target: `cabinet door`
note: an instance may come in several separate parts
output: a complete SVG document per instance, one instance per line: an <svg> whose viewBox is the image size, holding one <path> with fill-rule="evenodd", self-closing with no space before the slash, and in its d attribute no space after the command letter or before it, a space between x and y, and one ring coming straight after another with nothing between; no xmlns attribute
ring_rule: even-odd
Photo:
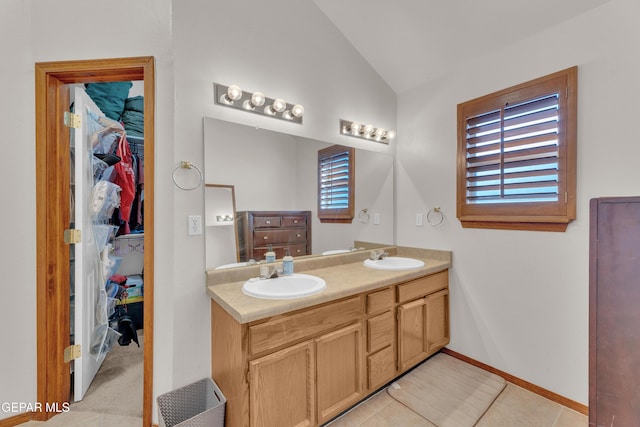
<svg viewBox="0 0 640 427"><path fill-rule="evenodd" d="M426 325L427 309L426 298L423 298L404 304L398 307L398 366L400 371L404 371L420 362L428 356L427 340L427 329Z"/></svg>
<svg viewBox="0 0 640 427"><path fill-rule="evenodd" d="M442 290L426 297L426 301L427 343L427 350L429 354L433 354L448 344L450 340L449 325L449 290Z"/></svg>
<svg viewBox="0 0 640 427"><path fill-rule="evenodd" d="M320 337L316 341L317 368L318 424L324 423L357 402L362 396L363 383L362 372L363 363L362 340L362 324L357 323Z"/></svg>
<svg viewBox="0 0 640 427"><path fill-rule="evenodd" d="M267 427L278 426L286 427L293 426L308 426L315 425L314 418L315 387L314 380L314 358L313 345L312 341L307 341L250 362L249 366L250 388L250 425L254 427L263 426Z"/></svg>

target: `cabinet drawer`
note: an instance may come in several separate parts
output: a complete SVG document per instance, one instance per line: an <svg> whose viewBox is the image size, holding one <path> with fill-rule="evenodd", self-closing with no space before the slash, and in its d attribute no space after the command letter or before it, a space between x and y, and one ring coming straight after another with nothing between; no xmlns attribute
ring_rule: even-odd
<svg viewBox="0 0 640 427"><path fill-rule="evenodd" d="M269 244L294 243L306 242L307 238L305 229L276 229L272 230L258 230L254 231L254 244L256 247L261 246L265 246Z"/></svg>
<svg viewBox="0 0 640 427"><path fill-rule="evenodd" d="M395 361L393 347L389 346L378 352L367 357L368 383L369 389L373 389L383 384L393 378L395 371Z"/></svg>
<svg viewBox="0 0 640 427"><path fill-rule="evenodd" d="M367 351L372 353L392 344L394 324L393 320L392 311L387 312L367 320Z"/></svg>
<svg viewBox="0 0 640 427"><path fill-rule="evenodd" d="M288 315L263 323L249 327L249 345L251 354L255 354L290 343L306 337L313 336L341 325L359 320L362 313L360 298L355 297L346 300L317 308L313 308L293 315Z"/></svg>
<svg viewBox="0 0 640 427"><path fill-rule="evenodd" d="M277 216L254 216L253 220L254 228L268 228L281 227L282 223L281 217Z"/></svg>
<svg viewBox="0 0 640 427"><path fill-rule="evenodd" d="M397 286L398 301L399 303L423 296L445 288L448 286L448 270L446 270L441 272L411 281Z"/></svg>
<svg viewBox="0 0 640 427"><path fill-rule="evenodd" d="M387 288L367 295L367 314L373 314L371 313L381 312L390 309L393 305L393 292L391 288Z"/></svg>
<svg viewBox="0 0 640 427"><path fill-rule="evenodd" d="M289 247L290 255L293 256L299 256L308 255L307 250L307 243L295 245L274 245L272 248L276 255L276 259L282 259L285 255L285 249ZM263 260L267 251L268 251L268 247L260 247L254 249L251 258L258 260Z"/></svg>
<svg viewBox="0 0 640 427"><path fill-rule="evenodd" d="M299 215L297 216L283 216L282 219L282 226L285 227L306 227L307 223L306 218L306 216Z"/></svg>
<svg viewBox="0 0 640 427"><path fill-rule="evenodd" d="M296 256L308 255L307 250L307 245L305 244L300 244L298 245L289 245L288 247L290 251L290 254L295 257ZM283 250L283 257L284 255L284 248Z"/></svg>

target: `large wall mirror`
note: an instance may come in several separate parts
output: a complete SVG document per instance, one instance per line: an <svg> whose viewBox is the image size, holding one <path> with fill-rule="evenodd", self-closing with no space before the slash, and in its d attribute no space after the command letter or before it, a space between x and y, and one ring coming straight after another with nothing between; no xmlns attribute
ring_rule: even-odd
<svg viewBox="0 0 640 427"><path fill-rule="evenodd" d="M210 204L213 197L221 196L219 189L232 187L235 199L235 211L311 211L312 255L320 255L324 252L351 248L358 241L390 245L394 244L394 212L393 155L357 148L355 152L355 217L349 224L321 223L317 216L317 178L318 150L332 145L325 142L290 135L210 118L204 118L205 182L209 185L205 191L205 205ZM221 228L217 225L207 226L206 239L206 268L211 269L237 261L237 229L230 227ZM214 224L216 219L207 217L212 210L205 211L205 224ZM235 238L229 235L228 230L235 231Z"/></svg>

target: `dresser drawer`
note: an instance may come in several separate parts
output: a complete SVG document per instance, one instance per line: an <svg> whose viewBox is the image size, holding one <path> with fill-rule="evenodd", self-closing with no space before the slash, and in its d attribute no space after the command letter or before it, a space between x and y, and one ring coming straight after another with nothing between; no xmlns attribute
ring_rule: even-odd
<svg viewBox="0 0 640 427"><path fill-rule="evenodd" d="M285 255L285 249L288 248L291 256L298 256L309 255L306 242L301 244L295 244L291 245L283 244L275 244L272 248L276 255L276 259L282 259ZM253 251L251 257L258 261L265 259L265 255L268 250L268 247L264 246L262 247L256 247Z"/></svg>
<svg viewBox="0 0 640 427"><path fill-rule="evenodd" d="M258 230L254 231L254 246L266 246L270 244L297 243L306 242L307 238L306 231L305 229L274 229L272 230Z"/></svg>
<svg viewBox="0 0 640 427"><path fill-rule="evenodd" d="M251 355L272 349L312 336L331 330L338 326L359 320L362 313L361 301L359 297L355 297L343 301L320 307L307 310L296 314L288 315L249 327L249 347Z"/></svg>
<svg viewBox="0 0 640 427"><path fill-rule="evenodd" d="M393 297L393 291L390 287L367 295L366 310L367 314L371 314L384 311L390 309L393 305L394 302Z"/></svg>
<svg viewBox="0 0 640 427"><path fill-rule="evenodd" d="M307 255L311 254L307 252L307 245L305 244L299 244L297 245L291 245L287 246L282 248L282 256L284 256L284 249L287 247L289 248L290 254L292 256L300 256ZM278 254L278 251L276 251L276 254Z"/></svg>
<svg viewBox="0 0 640 427"><path fill-rule="evenodd" d="M279 216L253 216L253 224L254 228L276 228L281 227L282 223L282 218Z"/></svg>
<svg viewBox="0 0 640 427"><path fill-rule="evenodd" d="M282 219L282 226L285 227L306 227L307 223L306 218L306 216L298 215L296 216L283 216Z"/></svg>
<svg viewBox="0 0 640 427"><path fill-rule="evenodd" d="M399 303L411 300L411 299L418 298L445 288L448 286L448 270L446 270L441 272L411 281L397 286L398 303Z"/></svg>

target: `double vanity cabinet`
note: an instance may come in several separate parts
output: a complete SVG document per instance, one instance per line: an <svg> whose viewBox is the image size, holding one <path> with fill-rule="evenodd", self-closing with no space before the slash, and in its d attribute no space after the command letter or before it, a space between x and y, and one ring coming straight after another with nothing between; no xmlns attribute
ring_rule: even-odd
<svg viewBox="0 0 640 427"><path fill-rule="evenodd" d="M226 397L226 426L315 426L327 422L444 347L449 341L449 320L448 261L425 260L425 268L412 271L374 271L362 265L362 261L314 270L310 272L326 279L327 288L316 296L288 301L259 300L242 295L237 283L210 287L212 324L212 376Z"/></svg>

